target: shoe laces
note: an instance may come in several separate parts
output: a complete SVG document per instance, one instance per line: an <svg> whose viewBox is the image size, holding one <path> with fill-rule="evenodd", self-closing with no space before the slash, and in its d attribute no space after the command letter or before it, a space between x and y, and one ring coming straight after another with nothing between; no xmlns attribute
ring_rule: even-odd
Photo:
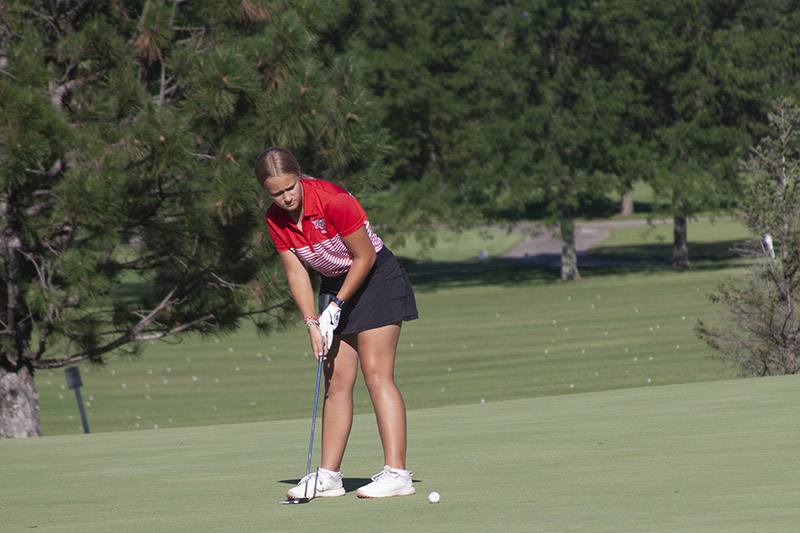
<svg viewBox="0 0 800 533"><path fill-rule="evenodd" d="M308 481L309 485L310 485L315 482L319 482L320 481L317 477L317 472L313 472L308 475L304 476L299 482L298 485L303 485Z"/></svg>
<svg viewBox="0 0 800 533"><path fill-rule="evenodd" d="M382 470L371 478L373 482L389 482L393 479L399 478L399 473L389 470Z"/></svg>

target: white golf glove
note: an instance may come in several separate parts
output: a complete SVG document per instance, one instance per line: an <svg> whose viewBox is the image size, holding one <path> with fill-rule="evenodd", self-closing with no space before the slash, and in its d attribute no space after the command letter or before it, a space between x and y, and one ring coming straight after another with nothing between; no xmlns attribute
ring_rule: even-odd
<svg viewBox="0 0 800 533"><path fill-rule="evenodd" d="M327 349L330 349L332 344L334 330L337 328L340 320L341 310L337 305L331 303L328 306L318 318L320 330L323 336L326 340Z"/></svg>

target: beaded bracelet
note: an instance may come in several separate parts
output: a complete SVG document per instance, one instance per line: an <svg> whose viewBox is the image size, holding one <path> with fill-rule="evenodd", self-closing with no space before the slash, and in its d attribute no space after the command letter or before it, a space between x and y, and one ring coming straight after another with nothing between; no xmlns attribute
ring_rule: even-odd
<svg viewBox="0 0 800 533"><path fill-rule="evenodd" d="M316 316L312 315L311 315L304 318L304 324L305 324L307 328L309 328L313 325L319 326L319 321L318 321Z"/></svg>

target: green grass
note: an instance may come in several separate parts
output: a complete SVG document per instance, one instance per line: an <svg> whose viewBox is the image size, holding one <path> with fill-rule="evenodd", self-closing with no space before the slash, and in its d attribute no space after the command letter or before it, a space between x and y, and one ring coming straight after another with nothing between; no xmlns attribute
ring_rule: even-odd
<svg viewBox="0 0 800 533"><path fill-rule="evenodd" d="M590 254L594 257L608 260L631 261L667 262L671 260L673 245L673 223L668 223L612 230L610 236L599 245L592 248ZM724 261L723 267L733 264L743 264L744 261L734 249L737 244L754 237L741 220L719 219L716 220L690 221L687 232L689 241L688 246L690 260L694 263L712 262L718 264L706 266L714 267Z"/></svg>
<svg viewBox="0 0 800 533"><path fill-rule="evenodd" d="M583 270L583 282L563 284L555 271L514 266L494 260L434 262L405 259L416 289L421 319L405 324L398 351L397 377L410 409L446 406L584 392L723 379L733 377L694 334L696 320L720 310L706 298L721 277L742 273L735 260L709 260L682 274L659 265ZM149 343L140 359L111 358L105 368L80 364L84 386L82 391L91 432L155 429L308 417L308 390L316 371L304 330L300 325L265 339L246 326L233 336L208 339L189 338L179 344ZM53 435L83 432L73 391L67 390L63 369L39 372L36 377L44 434ZM693 224L692 236L728 240L742 229L729 221ZM609 242L641 246L637 236L641 229L614 232ZM357 413L370 413L371 404L360 380L355 395Z"/></svg>
<svg viewBox="0 0 800 533"><path fill-rule="evenodd" d="M409 411L411 466L415 473L417 496L387 500L361 501L353 495L296 506L277 506L285 491L304 472L309 419L149 431L136 431L0 441L0 471L7 482L0 485L0 517L5 531L39 530L50 531L302 531L314 525L333 531L513 531L794 531L800 487L792 461L798 440L797 376L641 388ZM357 416L344 466L346 488L351 491L380 468L381 458L372 415ZM425 496L434 489L442 494L441 504L430 505Z"/></svg>
<svg viewBox="0 0 800 533"><path fill-rule="evenodd" d="M421 231L409 235L395 236L396 241L387 237L386 242L395 255L425 261L439 262L444 261L450 262L477 259L482 252L489 257L500 256L524 240L524 234L511 232L500 229L467 229L459 231L453 230L439 229L437 230Z"/></svg>
<svg viewBox="0 0 800 533"><path fill-rule="evenodd" d="M670 203L662 198L656 198L652 188L649 184L641 181L633 182L631 193L634 206L634 213L631 215L626 215L623 219L642 219L657 213L666 216L670 216ZM622 197L619 193L616 192L604 195L605 206L606 208L605 216L615 216L619 218Z"/></svg>
<svg viewBox="0 0 800 533"><path fill-rule="evenodd" d="M696 244L700 249L709 243L737 241L752 238L752 234L742 220L721 218L713 220L690 221L688 227L689 244ZM612 233L601 245L606 246L614 246L625 245L632 246L648 244L665 244L671 246L673 237L673 226L670 222L666 224L655 224L642 227L615 229Z"/></svg>
<svg viewBox="0 0 800 533"><path fill-rule="evenodd" d="M63 370L37 373L44 438L0 441L0 476L13 482L0 484L0 518L4 530L95 531L281 531L306 529L316 524L334 531L408 530L413 531L794 531L800 486L791 462L798 439L796 396L799 377L737 380L693 334L695 321L718 310L706 296L720 278L743 274L743 262L725 251L725 244L744 238L740 225L723 221L691 225L691 244L705 250L690 271L678 273L660 264L583 269L581 283L559 283L557 271L472 259L487 246L479 234L429 255L423 247L402 249L416 289L421 319L405 325L398 351L397 378L409 408L409 465L415 472L417 497L361 502L351 495L301 506L278 506L287 488L304 473L315 369L304 330L299 326L265 339L246 326L232 337L147 345L142 359L112 359L107 367L81 366L91 435L83 435L73 392L66 389ZM356 419L343 466L347 491L352 491L382 467L381 451L366 391L360 381L355 392ZM642 235L638 229L615 232L603 246L608 257L653 258L653 246L671 246L657 236L661 228ZM425 497L432 490L442 493L442 503L430 506Z"/></svg>
<svg viewBox="0 0 800 533"><path fill-rule="evenodd" d="M504 276L452 283L420 277L416 286L421 319L405 324L398 350L397 377L409 408L413 409L624 388L713 380L731 376L694 335L695 320L716 310L705 294L715 285L720 272L704 270L681 273L586 273L583 282L568 284L542 279L542 271L518 269L504 271ZM147 347L143 358L126 361L113 358L107 367L80 366L90 429L95 432L176 427L306 417L309 411L308 393L316 371L304 329L300 326L269 338L259 338L252 328L244 328L233 337L208 340L190 339L177 345L155 344ZM81 432L79 415L73 391L66 390L63 369L37 373L42 423L46 435ZM363 413L372 411L366 391L360 381L356 393L356 410Z"/></svg>

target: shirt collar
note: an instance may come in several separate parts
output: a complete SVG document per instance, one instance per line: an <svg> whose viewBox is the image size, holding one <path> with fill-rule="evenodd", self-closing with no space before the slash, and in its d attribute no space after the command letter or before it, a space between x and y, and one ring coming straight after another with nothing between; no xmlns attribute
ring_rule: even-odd
<svg viewBox="0 0 800 533"><path fill-rule="evenodd" d="M300 178L300 182L303 189L303 219L318 217L322 216L322 210L318 201L318 196L314 192L310 186L306 186L308 181L306 178Z"/></svg>

